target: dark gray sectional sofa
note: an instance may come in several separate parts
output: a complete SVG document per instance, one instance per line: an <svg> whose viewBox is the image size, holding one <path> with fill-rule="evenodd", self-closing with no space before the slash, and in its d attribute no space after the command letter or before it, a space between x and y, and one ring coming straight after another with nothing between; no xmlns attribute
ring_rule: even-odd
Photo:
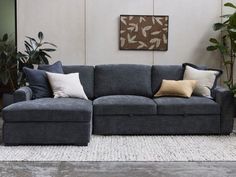
<svg viewBox="0 0 236 177"><path fill-rule="evenodd" d="M64 66L63 68L65 73L70 73L79 72L82 85L83 85L85 92L90 100L85 100L73 98L46 98L31 100L32 96L32 92L29 87L23 87L17 90L14 94L15 103L7 107L3 111L3 142L7 145L19 145L24 144L29 145L59 144L82 145L87 145L90 139L91 133L102 135L185 135L192 134L196 135L207 134L230 134L233 126L233 96L230 91L220 87L216 87L212 92L213 100L204 97L194 96L190 98L169 97L153 98L153 96L159 88L163 79L172 80L181 80L183 77L183 69L181 65L158 66L136 65L99 65L97 66Z"/></svg>

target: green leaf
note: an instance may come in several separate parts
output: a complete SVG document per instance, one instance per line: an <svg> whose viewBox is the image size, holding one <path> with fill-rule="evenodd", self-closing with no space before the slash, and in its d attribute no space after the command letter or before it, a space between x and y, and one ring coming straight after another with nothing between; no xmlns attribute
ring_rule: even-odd
<svg viewBox="0 0 236 177"><path fill-rule="evenodd" d="M229 61L225 61L224 64L227 65L231 65L232 63L230 60Z"/></svg>
<svg viewBox="0 0 236 177"><path fill-rule="evenodd" d="M218 49L218 47L216 46L208 46L207 49L207 51L213 51Z"/></svg>
<svg viewBox="0 0 236 177"><path fill-rule="evenodd" d="M40 50L43 50L41 51L52 52L57 50L55 49L49 48L45 48Z"/></svg>
<svg viewBox="0 0 236 177"><path fill-rule="evenodd" d="M31 51L29 46L25 43L25 47L28 53L29 52Z"/></svg>
<svg viewBox="0 0 236 177"><path fill-rule="evenodd" d="M2 38L3 42L6 42L8 39L8 34L7 33L3 35L3 40Z"/></svg>
<svg viewBox="0 0 236 177"><path fill-rule="evenodd" d="M44 64L49 64L49 62L47 58L43 55L41 57L40 55L41 62Z"/></svg>
<svg viewBox="0 0 236 177"><path fill-rule="evenodd" d="M236 29L234 28L229 29L230 32L236 33Z"/></svg>
<svg viewBox="0 0 236 177"><path fill-rule="evenodd" d="M44 36L42 32L39 32L38 34L38 38L40 39L41 42L43 40Z"/></svg>
<svg viewBox="0 0 236 177"><path fill-rule="evenodd" d="M49 58L51 58L51 56L46 53L47 52L41 51L43 55L44 55Z"/></svg>
<svg viewBox="0 0 236 177"><path fill-rule="evenodd" d="M229 19L224 22L223 23L225 26L230 20ZM229 16L229 18L230 18L230 17Z"/></svg>
<svg viewBox="0 0 236 177"><path fill-rule="evenodd" d="M221 44L220 44L217 46L221 53L222 54L224 55L227 54L227 47Z"/></svg>
<svg viewBox="0 0 236 177"><path fill-rule="evenodd" d="M26 44L29 48L33 49L33 48L27 41L23 41L25 42L25 46Z"/></svg>
<svg viewBox="0 0 236 177"><path fill-rule="evenodd" d="M209 40L211 43L218 44L218 41L214 38L210 38L210 40Z"/></svg>
<svg viewBox="0 0 236 177"><path fill-rule="evenodd" d="M6 52L1 52L0 57L1 60L6 60L7 59L7 55Z"/></svg>
<svg viewBox="0 0 236 177"><path fill-rule="evenodd" d="M10 78L10 74L8 70L4 70L6 71L2 71L0 74L0 76L1 82L5 85L7 85Z"/></svg>
<svg viewBox="0 0 236 177"><path fill-rule="evenodd" d="M228 18L233 14L226 14L219 17L223 18Z"/></svg>
<svg viewBox="0 0 236 177"><path fill-rule="evenodd" d="M228 29L235 28L236 28L236 13L234 13L229 19L229 24Z"/></svg>
<svg viewBox="0 0 236 177"><path fill-rule="evenodd" d="M216 31L221 29L225 27L225 24L220 23L216 23L213 25L213 29Z"/></svg>
<svg viewBox="0 0 236 177"><path fill-rule="evenodd" d="M36 44L37 42L34 38L26 36L26 38L27 38L35 42Z"/></svg>
<svg viewBox="0 0 236 177"><path fill-rule="evenodd" d="M236 9L236 6L233 4L229 2L227 3L226 3L223 5L227 7L231 7L235 9Z"/></svg>
<svg viewBox="0 0 236 177"><path fill-rule="evenodd" d="M16 56L17 59L24 58L28 56L24 54L23 54L20 52L18 52Z"/></svg>
<svg viewBox="0 0 236 177"><path fill-rule="evenodd" d="M44 42L41 44L47 44L52 46L57 47L55 44L48 42Z"/></svg>

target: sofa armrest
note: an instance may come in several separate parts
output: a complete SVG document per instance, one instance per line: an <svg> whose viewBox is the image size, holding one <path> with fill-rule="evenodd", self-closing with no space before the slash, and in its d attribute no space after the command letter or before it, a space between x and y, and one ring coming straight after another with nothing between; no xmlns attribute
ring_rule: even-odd
<svg viewBox="0 0 236 177"><path fill-rule="evenodd" d="M22 87L16 90L13 95L14 101L14 103L23 101L27 101L32 99L32 90L28 87L24 86L26 87Z"/></svg>
<svg viewBox="0 0 236 177"><path fill-rule="evenodd" d="M220 128L221 134L228 134L232 132L233 127L234 109L234 97L233 93L229 90L222 87L217 87L213 90L213 94L212 94L215 101L220 105L221 113Z"/></svg>

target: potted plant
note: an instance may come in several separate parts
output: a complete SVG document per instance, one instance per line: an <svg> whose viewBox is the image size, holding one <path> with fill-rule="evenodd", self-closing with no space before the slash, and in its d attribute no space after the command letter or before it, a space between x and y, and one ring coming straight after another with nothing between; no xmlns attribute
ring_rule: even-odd
<svg viewBox="0 0 236 177"><path fill-rule="evenodd" d="M12 102L13 101L13 97L12 94L15 90L17 87L16 77L17 67L16 53L16 49L14 41L10 39L8 34L4 34L2 38L0 40L0 73L1 93L3 102L3 106L5 106Z"/></svg>
<svg viewBox="0 0 236 177"><path fill-rule="evenodd" d="M25 52L16 52L16 48L14 42L10 40L8 34L4 34L4 35L0 41L0 82L3 88L2 91L3 99L3 107L13 103L13 93L18 87L26 85L26 80L22 70L23 67L28 67L32 68L36 65L41 64L47 64L49 63L48 59L52 57L47 52L52 52L56 50L56 45L49 42L44 42L44 36L42 32L38 32L38 41L34 38L30 37L25 37L29 40L24 41L25 48ZM49 47L46 46L51 46Z"/></svg>
<svg viewBox="0 0 236 177"><path fill-rule="evenodd" d="M24 41L25 49L24 53L20 52L17 53L18 65L18 82L19 86L25 85L26 83L25 77L22 71L22 68L25 67L34 68L34 65L45 64L49 64L49 60L48 59L52 57L47 53L56 51L56 45L52 43L44 41L44 36L42 32L39 32L38 35L38 40L34 39L36 38L28 37L28 36L25 38L29 39Z"/></svg>
<svg viewBox="0 0 236 177"><path fill-rule="evenodd" d="M210 38L209 42L210 41L211 45L207 47L208 52L209 51L213 51L217 50L219 51L221 55L222 63L224 67L226 75L226 79L224 82L229 89L234 95L235 97L236 93L236 84L234 80L234 67L236 56L236 7L233 3L229 3L229 2L224 4L225 7L229 7L233 9L234 13L221 16L223 22L217 23L216 22L213 26L214 31L221 31L220 39L219 40L215 38ZM236 114L236 96L235 98L235 116Z"/></svg>
<svg viewBox="0 0 236 177"><path fill-rule="evenodd" d="M224 82L234 95L236 94L236 85L234 81L234 65L236 57L236 11L232 14L227 14L220 17L224 19L222 23L215 23L213 26L214 31L221 31L221 36L219 40L215 38L210 38L209 42L210 41L211 45L207 47L208 52L209 51L213 51L217 50L220 52L222 61L226 74L226 79ZM230 3L225 3L224 6L227 7L234 8L232 9L236 10L236 7L234 4Z"/></svg>

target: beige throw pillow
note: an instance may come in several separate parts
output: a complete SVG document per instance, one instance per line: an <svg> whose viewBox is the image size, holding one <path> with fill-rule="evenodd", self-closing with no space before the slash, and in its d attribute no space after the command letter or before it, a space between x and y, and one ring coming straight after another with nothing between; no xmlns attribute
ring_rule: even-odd
<svg viewBox="0 0 236 177"><path fill-rule="evenodd" d="M163 80L161 86L159 90L154 96L154 97L169 96L173 96L184 97L188 98L191 97L193 91L196 85L197 81L193 80L182 80L178 81L170 80Z"/></svg>
<svg viewBox="0 0 236 177"><path fill-rule="evenodd" d="M81 98L87 100L89 100L88 99L85 93L79 77L79 73L63 74L59 74L46 72L50 85L53 91L54 97L55 98L64 97L62 98L70 97L77 98Z"/></svg>

